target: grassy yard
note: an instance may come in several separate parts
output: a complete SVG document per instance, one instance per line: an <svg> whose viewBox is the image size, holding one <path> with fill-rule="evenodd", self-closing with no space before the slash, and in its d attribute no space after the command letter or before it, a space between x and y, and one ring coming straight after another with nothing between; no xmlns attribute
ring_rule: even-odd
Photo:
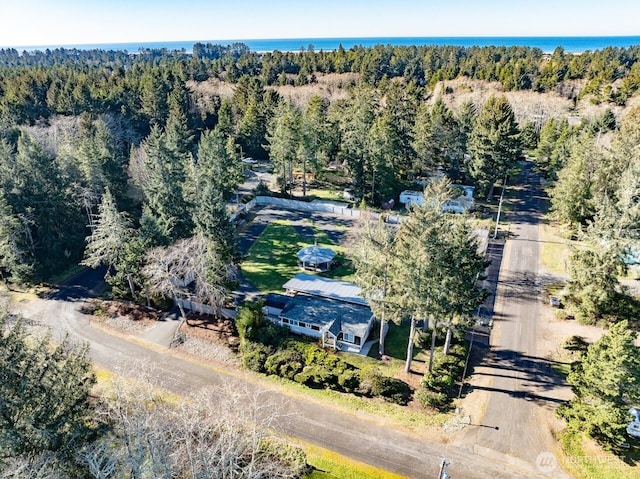
<svg viewBox="0 0 640 479"><path fill-rule="evenodd" d="M373 366L378 368L382 374L393 377L396 377L404 371L410 326L407 324L398 325L394 323L390 323L388 332L385 341L385 354L388 358L382 362L377 358L378 348L377 344L372 347L368 356L363 356L345 353L337 353L346 362L360 368L364 368L368 366ZM415 345L413 353L412 371L422 374L426 371L426 365L428 364L429 350Z"/></svg>
<svg viewBox="0 0 640 479"><path fill-rule="evenodd" d="M308 197L313 197L320 200L328 200L333 201L346 202L344 198L342 190L335 188L315 188L307 190Z"/></svg>
<svg viewBox="0 0 640 479"><path fill-rule="evenodd" d="M297 263L296 253L302 248L310 245L313 243L304 242L291 224L287 221L275 221L268 225L261 235L249 249L247 257L241 266L243 276L262 292L282 292L282 285L301 271ZM345 249L332 243L324 232L316 230L318 245L327 246L337 252L337 258L342 264L337 268L321 275L328 277L346 279L354 272L350 261L345 256Z"/></svg>
<svg viewBox="0 0 640 479"><path fill-rule="evenodd" d="M308 479L401 479L405 476L403 476L380 469L358 461L353 460L323 448L307 443L296 443L296 445L302 448L307 454L307 462L315 469L305 477Z"/></svg>
<svg viewBox="0 0 640 479"><path fill-rule="evenodd" d="M640 468L636 465L640 458L640 451L637 444L633 445L626 453L624 457L620 457L608 452L604 451L591 441L586 439L579 433L564 433L559 438L564 454L561 461L566 469L576 477L587 479L640 479Z"/></svg>
<svg viewBox="0 0 640 479"><path fill-rule="evenodd" d="M559 274L567 274L566 264L568 262L570 246L579 244L568 239L561 237L557 229L547 224L543 224L539 230L540 234L540 251L541 261L544 267L551 272Z"/></svg>

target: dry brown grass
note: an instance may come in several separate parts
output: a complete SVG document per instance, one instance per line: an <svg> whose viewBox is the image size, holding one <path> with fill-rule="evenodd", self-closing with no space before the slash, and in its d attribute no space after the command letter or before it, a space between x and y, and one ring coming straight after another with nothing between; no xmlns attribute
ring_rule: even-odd
<svg viewBox="0 0 640 479"><path fill-rule="evenodd" d="M312 96L317 95L325 98L332 102L349 97L348 88L356 83L358 79L358 75L353 73L339 74L318 75L316 83L295 87L290 85L269 87L273 89L283 97L288 99L301 108L305 107Z"/></svg>
<svg viewBox="0 0 640 479"><path fill-rule="evenodd" d="M470 79L464 76L458 79L439 82L429 100L431 103L439 96L443 96L444 101L452 110L457 111L464 102L471 101L479 108L491 94L504 94L512 106L517 120L521 124L529 120L540 124L552 117L558 119L567 118L571 124L598 117L609 107L619 120L629 109L640 104L640 95L630 99L626 107L615 106L607 103L596 105L591 102L592 97L589 95L574 102L571 98L576 97L585 85L585 80L572 80L563 82L557 86L554 92L540 93L528 90L503 92L501 83ZM311 97L316 94L332 102L350 97L349 87L356 84L360 75L356 73L317 74L315 83L302 86L271 86L266 88L272 89L301 108L305 107ZM204 82L188 81L188 86L192 91L205 95L217 95L223 98L232 98L235 85L216 79L210 79ZM447 89L452 93L444 93Z"/></svg>
<svg viewBox="0 0 640 479"><path fill-rule="evenodd" d="M204 94L213 95L217 95L224 99L232 99L236 87L233 84L225 82L216 78L211 78L203 82L189 81L187 83L187 88L194 92Z"/></svg>
<svg viewBox="0 0 640 479"><path fill-rule="evenodd" d="M501 84L497 82L492 82L470 79L465 77L453 80L440 82L436 87L430 101L433 101L448 88L454 93L443 94L443 99L448 106L455 111L465 102L471 101L478 107L482 105L491 94L503 95L508 99L514 111L517 121L522 124L528 120L536 122L543 122L549 118L569 118L571 123L578 122L583 119L592 119L602 114L607 108L611 108L618 118L624 115L628 108L613 106L605 103L598 105L593 104L590 96L578 100L574 108L573 102L569 97L578 94L584 86L584 81L567 81L559 85L554 92L544 93L539 93L529 90L503 92ZM628 105L636 104L639 100L635 97Z"/></svg>
<svg viewBox="0 0 640 479"><path fill-rule="evenodd" d="M290 85L284 86L270 86L266 88L274 90L281 96L290 100L299 107L305 107L312 95L318 95L327 99L331 102L349 97L348 88L357 83L359 74L355 73L348 73L342 74L333 73L329 74L317 74L315 83L307 85L295 87ZM217 95L223 98L232 98L234 93L235 88L233 84L225 82L216 78L212 78L203 82L188 81L187 86L191 91L204 95Z"/></svg>

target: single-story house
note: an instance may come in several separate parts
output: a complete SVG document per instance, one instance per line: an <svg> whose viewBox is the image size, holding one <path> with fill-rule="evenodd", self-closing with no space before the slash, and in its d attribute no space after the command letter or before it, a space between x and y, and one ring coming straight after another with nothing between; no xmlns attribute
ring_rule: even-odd
<svg viewBox="0 0 640 479"><path fill-rule="evenodd" d="M366 341L373 323L373 315L368 307L320 297L298 294L290 300L280 314L280 324L289 327L293 332L321 339L323 347L329 347L350 352L359 352Z"/></svg>
<svg viewBox="0 0 640 479"><path fill-rule="evenodd" d="M474 204L474 198L473 198L475 187L466 185L459 185L451 185L454 190L458 191L460 195L454 198L447 200L442 206L442 211L452 213L461 213L466 212L473 208ZM424 193L419 191L406 190L400 193L399 202L407 207L407 208L413 205L421 206L426 202Z"/></svg>
<svg viewBox="0 0 640 479"><path fill-rule="evenodd" d="M324 347L331 347L342 351L359 353L364 345L374 324L374 317L366 301L361 295L361 290L356 284L300 273L283 286L288 296L275 295L267 297L266 311L281 325L287 327L296 333L321 339ZM285 305L282 297L288 298Z"/></svg>

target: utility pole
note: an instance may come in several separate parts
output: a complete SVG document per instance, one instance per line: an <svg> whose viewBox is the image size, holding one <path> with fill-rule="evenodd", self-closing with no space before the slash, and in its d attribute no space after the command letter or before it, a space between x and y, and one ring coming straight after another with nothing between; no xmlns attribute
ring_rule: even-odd
<svg viewBox="0 0 640 479"><path fill-rule="evenodd" d="M463 389L464 382L466 375L469 361L475 337L475 326L474 324L474 329L472 330L472 334L469 349L466 358L464 368L457 398L460 400Z"/></svg>
<svg viewBox="0 0 640 479"><path fill-rule="evenodd" d="M498 231L499 222L501 213L501 209L503 201L504 192L506 187L507 176L505 176L502 187L501 192L501 194L499 202L499 206L497 214L496 223L494 232L493 237L493 239L496 239Z"/></svg>
<svg viewBox="0 0 640 479"><path fill-rule="evenodd" d="M446 468L449 464L446 460L447 459L443 458L440 467L439 473L438 475L438 479L449 479L449 475L447 471L445 470Z"/></svg>

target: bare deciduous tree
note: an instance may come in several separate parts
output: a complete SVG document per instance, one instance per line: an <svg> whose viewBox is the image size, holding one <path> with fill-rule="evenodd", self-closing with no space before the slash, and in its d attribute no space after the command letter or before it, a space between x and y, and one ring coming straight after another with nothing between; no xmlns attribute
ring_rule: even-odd
<svg viewBox="0 0 640 479"><path fill-rule="evenodd" d="M210 240L199 234L189 238L180 240L171 246L154 248L147 253L147 264L143 270L143 274L147 279L149 291L167 297L186 300L208 305L217 310L223 305L226 293L226 283L235 276L235 268L231 265L223 262ZM180 301L178 303L182 316L186 317Z"/></svg>
<svg viewBox="0 0 640 479"><path fill-rule="evenodd" d="M148 387L149 383L118 380L105 391L105 400L100 409L101 418L112 426L112 433L82 452L81 460L91 470L94 477L114 477L107 475L114 470L116 477L126 476L138 479L175 477L192 479L219 478L297 478L302 476L307 468L303 452L276 440L271 429L281 407L270 400L267 392L243 390L232 386L219 389L204 389L186 398L178 404L166 398L163 392Z"/></svg>

